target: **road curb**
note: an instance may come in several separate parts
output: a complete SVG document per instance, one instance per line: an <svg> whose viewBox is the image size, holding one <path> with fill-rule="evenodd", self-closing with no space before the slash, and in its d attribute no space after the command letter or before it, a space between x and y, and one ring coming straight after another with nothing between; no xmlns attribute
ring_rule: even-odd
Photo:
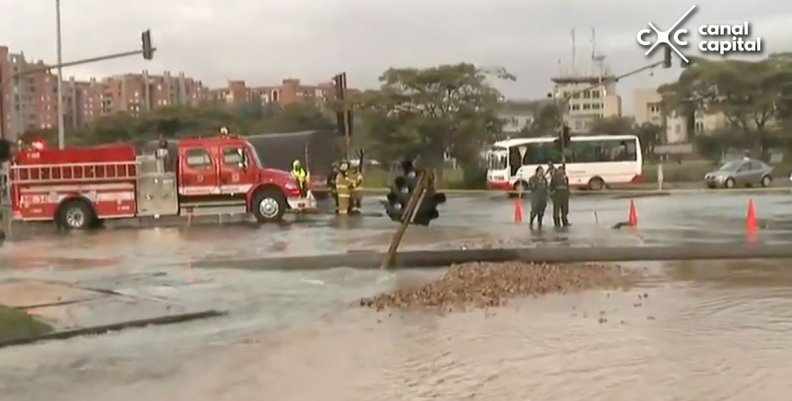
<svg viewBox="0 0 792 401"><path fill-rule="evenodd" d="M95 326L71 330L59 331L37 336L32 336L13 339L0 342L0 348L18 345L23 345L43 341L61 339L66 339L79 336L92 335L98 335L133 328L145 327L151 325L162 325L179 323L201 319L224 316L228 312L213 310L208 310L199 312L183 314L170 315L153 318L129 321L99 326Z"/></svg>
<svg viewBox="0 0 792 401"><path fill-rule="evenodd" d="M406 269L444 267L454 264L473 262L506 262L513 261L561 263L649 261L702 260L745 259L792 259L792 247L784 245L706 244L696 245L638 247L556 247L497 249L472 249L400 252L396 256L393 266ZM337 268L378 269L386 254L379 252L357 252L353 253L281 258L266 258L230 261L199 261L192 264L193 268L225 268L268 271L311 271Z"/></svg>

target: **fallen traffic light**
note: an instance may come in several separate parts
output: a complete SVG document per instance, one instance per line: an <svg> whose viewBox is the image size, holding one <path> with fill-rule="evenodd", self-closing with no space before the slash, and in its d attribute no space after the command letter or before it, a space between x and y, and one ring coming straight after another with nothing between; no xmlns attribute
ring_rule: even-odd
<svg viewBox="0 0 792 401"><path fill-rule="evenodd" d="M428 226L431 221L439 217L439 212L436 207L441 203L445 203L446 199L446 195L443 193L435 193L433 189L427 189L422 202L418 207L413 223L417 225Z"/></svg>
<svg viewBox="0 0 792 401"><path fill-rule="evenodd" d="M406 177L400 176L394 180L394 184L386 197L387 200L384 205L386 210L386 213L392 221L400 221L404 210L409 200L411 192L411 189L408 184Z"/></svg>

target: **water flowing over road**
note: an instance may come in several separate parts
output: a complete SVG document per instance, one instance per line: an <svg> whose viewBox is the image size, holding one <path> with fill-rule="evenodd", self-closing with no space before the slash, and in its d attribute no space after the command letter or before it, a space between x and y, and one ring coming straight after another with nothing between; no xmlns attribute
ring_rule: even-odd
<svg viewBox="0 0 792 401"><path fill-rule="evenodd" d="M314 222L281 227L213 226L184 229L108 230L90 234L48 235L0 246L0 280L52 286L37 292L43 299L60 290L62 299L83 296L89 300L37 313L56 322L85 321L98 324L122 315L144 316L169 310L224 309L231 313L226 317L177 325L136 329L107 335L0 349L0 393L12 400L81 400L98 395L115 400L422 400L427 399L668 400L786 400L791 392L792 270L788 261L638 263L625 265L643 274L636 286L623 291L593 291L512 301L502 309L441 315L377 312L355 306L356 299L439 274L439 270L391 272L342 269L314 272L256 272L234 269L233 259L384 249L395 225L383 218L338 222L318 217ZM530 233L525 225L511 223L511 201L474 198L451 199L435 225L410 231L404 248L442 248L466 246L577 246L731 242L745 241L744 220L748 195L676 195L636 199L640 221L638 230L612 230L611 225L626 220L628 199L588 197L574 198L571 230ZM761 228L757 242L792 242L789 194L753 195ZM227 261L228 269L194 269L191 261ZM75 293L75 289L113 289L124 297ZM11 294L0 286L0 303Z"/></svg>

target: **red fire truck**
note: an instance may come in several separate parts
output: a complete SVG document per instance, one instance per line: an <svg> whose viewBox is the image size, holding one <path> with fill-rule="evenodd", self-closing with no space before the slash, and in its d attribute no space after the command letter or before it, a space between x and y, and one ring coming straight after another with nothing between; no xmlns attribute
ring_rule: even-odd
<svg viewBox="0 0 792 401"><path fill-rule="evenodd" d="M91 148L19 150L9 170L12 220L31 221L53 221L65 229L83 229L98 226L106 219L157 218L168 216L183 216L251 214L261 223L279 221L288 210L302 212L315 209L316 205L310 192L304 197L289 172L264 168L254 148L245 139L232 137L183 139L163 144L152 152L137 155L134 147L126 145L109 145Z"/></svg>

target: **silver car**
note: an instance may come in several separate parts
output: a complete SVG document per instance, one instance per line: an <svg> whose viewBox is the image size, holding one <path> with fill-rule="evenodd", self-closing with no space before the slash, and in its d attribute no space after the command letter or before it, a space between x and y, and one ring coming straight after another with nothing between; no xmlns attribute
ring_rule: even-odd
<svg viewBox="0 0 792 401"><path fill-rule="evenodd" d="M725 164L718 169L705 175L705 182L709 188L715 188L719 187L730 188L737 186L747 186L760 185L764 187L769 187L772 183L772 175L773 167L759 160L747 158L744 159L731 161Z"/></svg>

